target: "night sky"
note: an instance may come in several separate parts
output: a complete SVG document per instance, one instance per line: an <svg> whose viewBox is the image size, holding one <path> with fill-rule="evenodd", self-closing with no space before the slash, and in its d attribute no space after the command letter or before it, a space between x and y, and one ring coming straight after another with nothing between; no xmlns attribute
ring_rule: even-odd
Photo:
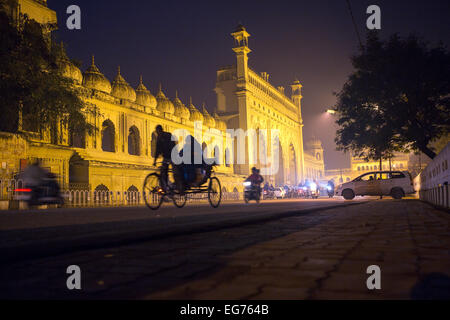
<svg viewBox="0 0 450 320"><path fill-rule="evenodd" d="M348 157L336 151L334 141L336 127L332 116L323 112L336 102L333 92L339 91L352 70L349 58L358 49L358 42L346 2L342 0L286 1L174 1L129 0L125 1L95 0L48 0L48 6L57 12L59 23L58 39L66 43L70 57L83 61L83 72L89 64L91 54L95 54L97 67L112 81L120 64L123 77L135 88L142 73L146 86L155 94L160 81L167 97L173 98L177 89L181 99L187 104L190 95L198 108L204 100L210 110L214 109L216 102L214 91L217 67L235 63L231 33L239 23L243 24L251 35L249 47L254 51L249 55L249 67L258 72L269 72L272 85L288 86L296 76L303 85L303 111L305 139L315 136L322 140L325 150L326 169L348 167ZM366 8L372 4L380 5L382 14L382 36L386 37L395 32L404 35L414 32L432 43L442 40L447 46L450 42L450 0L411 1L401 0L378 1L352 0L352 8L361 36L364 40L367 19ZM73 3L81 7L82 14L82 30L69 31L66 27L66 8Z"/></svg>

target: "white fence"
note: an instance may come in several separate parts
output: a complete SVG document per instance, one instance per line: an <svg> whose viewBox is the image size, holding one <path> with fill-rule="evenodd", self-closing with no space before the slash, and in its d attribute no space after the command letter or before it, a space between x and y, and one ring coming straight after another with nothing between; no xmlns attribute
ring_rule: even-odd
<svg viewBox="0 0 450 320"><path fill-rule="evenodd" d="M66 190L61 192L65 198L65 206L70 207L92 207L125 206L136 206L145 205L142 193L137 191L98 191L76 190ZM0 201L9 202L15 200L15 194L14 190L23 188L23 182L19 180L6 179L8 180L0 180ZM236 192L222 192L222 201L235 201L243 199L242 193ZM207 193L203 193L201 194L192 194L188 195L188 203L199 203L207 201ZM8 208L7 202L6 204L3 209Z"/></svg>
<svg viewBox="0 0 450 320"><path fill-rule="evenodd" d="M450 196L449 192L450 192L448 184L450 179L450 171L449 167L450 159L450 141L447 145L419 175L414 180L414 185L415 189L419 194L420 199L441 207L450 208L449 201Z"/></svg>
<svg viewBox="0 0 450 320"><path fill-rule="evenodd" d="M114 206L139 206L145 204L143 194L137 191L125 191L121 192L105 191L89 191L69 190L64 192L65 198L65 206L80 207L91 207ZM222 192L222 201L235 201L243 199L242 193L237 192ZM199 203L208 201L207 193L200 194L194 194L188 195L187 203Z"/></svg>

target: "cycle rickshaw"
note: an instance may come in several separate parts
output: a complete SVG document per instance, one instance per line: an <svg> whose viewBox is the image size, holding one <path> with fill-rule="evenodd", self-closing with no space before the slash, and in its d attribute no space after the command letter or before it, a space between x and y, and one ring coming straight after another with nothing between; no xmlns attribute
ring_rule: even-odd
<svg viewBox="0 0 450 320"><path fill-rule="evenodd" d="M214 171L214 167L217 164L205 164L201 166L202 175L199 180L189 183L185 183L183 187L177 186L177 184L169 181L166 192L162 186L161 175L160 173L152 173L147 176L144 181L143 190L144 201L149 208L153 210L159 209L165 199L171 199L176 207L183 208L187 201L187 196L195 194L203 194L207 193L209 203L214 208L218 208L221 202L222 196L222 191L219 179L211 176ZM181 167L176 167L176 171L182 171ZM169 173L173 172L173 170L169 170ZM173 179L176 181L181 179ZM159 171L161 173L161 166Z"/></svg>

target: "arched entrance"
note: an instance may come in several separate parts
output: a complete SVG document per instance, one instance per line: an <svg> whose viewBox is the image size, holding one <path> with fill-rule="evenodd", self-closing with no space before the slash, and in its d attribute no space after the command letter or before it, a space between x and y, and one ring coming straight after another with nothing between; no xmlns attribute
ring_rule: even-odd
<svg viewBox="0 0 450 320"><path fill-rule="evenodd" d="M295 149L292 143L291 142L289 149L289 181L291 185L297 185L297 165Z"/></svg>
<svg viewBox="0 0 450 320"><path fill-rule="evenodd" d="M89 179L89 165L88 161L83 160L78 154L76 154L70 158L69 163L69 190L83 190L85 191L90 190Z"/></svg>
<svg viewBox="0 0 450 320"><path fill-rule="evenodd" d="M278 143L275 143L274 146L273 151L278 153L278 170L275 174L275 185L278 186L282 186L285 184L284 169L283 153L283 149L281 145L281 142L278 141Z"/></svg>

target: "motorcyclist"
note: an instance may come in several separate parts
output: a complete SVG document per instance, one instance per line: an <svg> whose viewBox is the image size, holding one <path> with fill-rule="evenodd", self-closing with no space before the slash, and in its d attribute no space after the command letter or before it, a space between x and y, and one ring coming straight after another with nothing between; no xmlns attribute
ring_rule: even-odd
<svg viewBox="0 0 450 320"><path fill-rule="evenodd" d="M245 180L251 183L251 187L254 188L255 188L256 191L258 196L256 197L259 199L261 192L261 185L264 181L264 179L260 174L260 170L259 170L255 167L252 168L252 174Z"/></svg>
<svg viewBox="0 0 450 320"><path fill-rule="evenodd" d="M23 182L24 185L28 187L37 187L42 185L46 183L45 179L48 179L50 172L40 166L40 161L38 160L34 162L29 166L21 173L19 177Z"/></svg>
<svg viewBox="0 0 450 320"><path fill-rule="evenodd" d="M259 193L260 192L261 192L260 184L264 182L264 178L260 175L260 170L259 170L255 167L252 168L252 174L245 180L251 182L252 186L256 187Z"/></svg>
<svg viewBox="0 0 450 320"><path fill-rule="evenodd" d="M260 170L259 170L255 167L253 167L252 170L252 174L248 177L246 181L249 181L253 184L251 185L255 185L259 187L260 187L261 183L265 182L264 181L264 179L260 174Z"/></svg>
<svg viewBox="0 0 450 320"><path fill-rule="evenodd" d="M327 192L330 198L334 196L334 192L335 188L334 182L333 180L329 180L327 186Z"/></svg>
<svg viewBox="0 0 450 320"><path fill-rule="evenodd" d="M56 176L52 173L41 166L40 160L37 160L29 166L19 175L19 179L22 180L24 187L32 189L32 191L30 203L34 203L38 201L39 198L44 196L49 197L53 197L58 198L60 191L60 186L56 180ZM45 195L41 192L46 190Z"/></svg>

